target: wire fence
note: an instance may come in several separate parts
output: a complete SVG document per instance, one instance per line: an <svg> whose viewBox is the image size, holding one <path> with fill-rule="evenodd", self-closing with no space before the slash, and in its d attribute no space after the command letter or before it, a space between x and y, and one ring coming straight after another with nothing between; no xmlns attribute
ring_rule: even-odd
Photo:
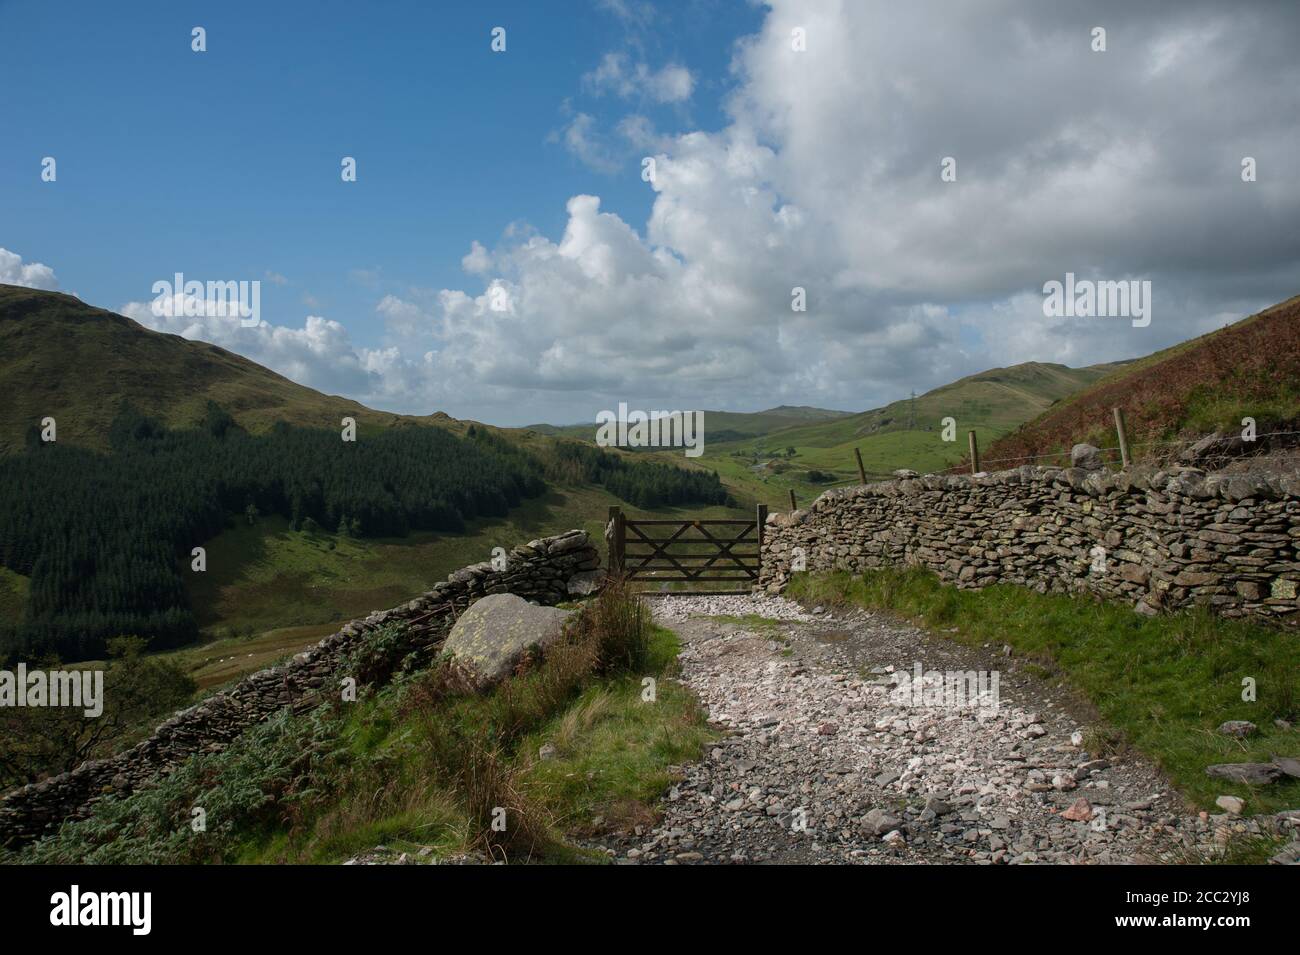
<svg viewBox="0 0 1300 955"><path fill-rule="evenodd" d="M987 465L1059 460L1067 462L1071 461L1071 452L1064 450L1040 454L988 459L980 458L980 470L988 470ZM1188 448L1191 443L1186 440L1172 439L1168 440L1149 440L1130 442L1127 446L1131 456L1136 456L1136 451L1160 448ZM1210 452L1204 457L1209 460L1225 460L1247 459L1268 453L1271 449L1264 447L1257 447L1248 451L1229 454ZM1260 432L1255 437L1256 442L1267 438L1300 436L1300 431L1287 431ZM964 473L969 471L970 462L968 457L939 473L946 474ZM1110 457L1111 461L1117 461L1123 449L1120 445L1097 448L1099 452Z"/></svg>
<svg viewBox="0 0 1300 955"><path fill-rule="evenodd" d="M987 465L1005 464L1010 465L1038 461L1071 461L1071 452L1063 450L1039 454L1003 457L979 460L981 470L988 470ZM1190 443L1186 440L1171 439L1167 440L1147 440L1127 443L1130 456L1140 449L1188 447ZM1233 460L1248 459L1269 453L1270 448L1258 447L1244 453L1222 454L1209 453L1206 457L1211 460ZM970 473L970 458L964 456L962 460L947 468L932 473L940 475L950 475ZM1267 438L1300 436L1300 429L1258 433L1255 437L1256 442ZM861 483L860 476L853 476L819 485L826 488L857 485ZM864 471L867 481L895 479L895 472ZM1120 445L1097 448L1104 455L1109 455L1112 461L1117 461L1123 449Z"/></svg>

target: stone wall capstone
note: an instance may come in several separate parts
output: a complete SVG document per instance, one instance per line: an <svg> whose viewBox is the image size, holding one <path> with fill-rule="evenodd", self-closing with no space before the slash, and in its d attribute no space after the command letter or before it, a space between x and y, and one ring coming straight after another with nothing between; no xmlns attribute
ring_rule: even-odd
<svg viewBox="0 0 1300 955"><path fill-rule="evenodd" d="M52 832L63 820L85 818L96 800L109 793L127 794L156 777L172 772L194 754L220 751L244 731L288 706L298 713L320 704L322 690L336 691L349 668L349 660L370 633L397 621L409 623L404 637L411 650L426 649L441 642L453 617L484 595L510 593L548 606L592 591L600 582L600 557L585 531L575 530L514 547L501 571L488 561L461 568L421 596L399 606L350 621L333 634L283 664L250 675L233 686L169 717L149 738L110 758L86 762L72 771L16 789L0 799L0 845L15 849Z"/></svg>
<svg viewBox="0 0 1300 955"><path fill-rule="evenodd" d="M1001 582L1025 585L1039 592L1090 593L1130 603L1147 615L1203 603L1225 617L1253 616L1295 627L1300 620L1300 474L1209 473L1193 468L1131 468L1123 471L1025 466L1014 470L968 476L926 475L827 491L806 509L768 516L762 547L762 567L757 588L775 593L784 589L798 557L809 571L847 570L856 572L884 565L921 565L960 588L979 588Z"/></svg>

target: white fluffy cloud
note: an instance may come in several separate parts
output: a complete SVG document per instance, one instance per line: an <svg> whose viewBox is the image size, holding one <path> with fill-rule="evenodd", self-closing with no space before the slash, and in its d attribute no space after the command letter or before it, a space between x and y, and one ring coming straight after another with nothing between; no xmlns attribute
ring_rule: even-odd
<svg viewBox="0 0 1300 955"><path fill-rule="evenodd" d="M1009 0L983 5L772 1L762 30L737 46L725 124L666 136L637 114L618 127L625 138L656 153L653 208L645 223L630 223L589 194L568 198L565 231L557 238L513 228L497 242L473 241L462 263L472 286L385 296L377 306L390 338L379 351L354 347L339 323L309 316L302 328L240 328L170 319L166 330L214 340L305 382L395 410L448 412L513 424L587 419L623 399L645 408L763 407L789 401L862 409L993 366L1033 359L1078 365L1148 353L1295 293L1300 280L1300 185L1288 170L1300 147L1300 63L1292 53L1297 14L1274 6L1223 11L1210 2L1101 3L1087 11ZM1041 286L1067 273L1107 279L1150 278L1155 302L1150 327L1135 328L1125 319L1045 319ZM670 102L691 92L694 80L613 58L586 78L589 90ZM565 133L568 146L598 167L605 160L591 118L579 113ZM1257 159L1260 181L1245 184L1239 173L1243 156ZM1108 52L1091 51L1094 23L1108 25ZM806 291L807 312L790 310L795 286ZM956 182L940 179L945 156L956 160ZM794 28L805 30L807 51L792 50Z"/></svg>
<svg viewBox="0 0 1300 955"><path fill-rule="evenodd" d="M59 284L52 267L39 263L24 263L21 256L0 246L0 283L46 290L58 290Z"/></svg>
<svg viewBox="0 0 1300 955"><path fill-rule="evenodd" d="M1211 4L1106 4L1086 15L1035 4L1002 2L997 11L925 4L798 3L775 0L761 32L739 46L727 126L663 138L639 115L623 121L625 137L658 146L653 212L641 233L590 195L571 198L564 235L557 241L536 235L470 256L485 283L509 288L509 311L493 312L485 295L448 289L422 308L424 368L435 382L457 374L486 393L511 392L551 406L599 408L621 396L699 405L754 406L792 400L862 407L992 366L1031 359L1082 364L1143 354L1199 333L1294 292L1300 273L1300 186L1283 171L1300 146L1300 74L1272 10L1223 15ZM1049 319L1042 316L1042 285L1067 273L1109 279L1152 280L1155 310L1150 328L1135 328L1125 319ZM634 68L614 54L586 79L589 87L631 96ZM1241 158L1250 155L1269 173L1253 184L1240 180ZM1108 52L1091 50L1093 21L1109 24ZM795 286L807 290L808 312L790 311ZM956 182L940 179L944 157L956 160ZM794 28L805 30L807 51L791 49Z"/></svg>

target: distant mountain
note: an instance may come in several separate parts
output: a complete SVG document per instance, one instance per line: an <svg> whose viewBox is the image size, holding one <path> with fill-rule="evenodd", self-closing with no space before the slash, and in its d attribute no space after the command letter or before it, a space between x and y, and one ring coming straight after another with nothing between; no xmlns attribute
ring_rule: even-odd
<svg viewBox="0 0 1300 955"><path fill-rule="evenodd" d="M768 415L786 418L795 418L811 420L822 419L830 419L851 416L853 412L829 410L808 406L798 406L782 405L756 414Z"/></svg>
<svg viewBox="0 0 1300 955"><path fill-rule="evenodd" d="M27 429L49 415L56 419L59 441L104 448L107 427L125 403L172 426L188 426L201 420L208 401L215 401L249 431L262 433L278 420L306 426L338 428L342 416L353 416L360 426L390 426L401 422L456 424L445 415L414 417L372 410L350 399L322 394L215 345L150 330L129 318L92 306L66 294L0 284L0 454L22 448Z"/></svg>
<svg viewBox="0 0 1300 955"><path fill-rule="evenodd" d="M761 436L776 431L817 421L831 420L851 416L852 412L837 411L805 406L781 406L763 411L749 412L704 411L704 423L707 440L720 442ZM597 426L594 422L558 426L547 424L530 425L524 429L551 436L561 436L590 441L594 439ZM649 411L658 409L641 409Z"/></svg>
<svg viewBox="0 0 1300 955"><path fill-rule="evenodd" d="M1064 451L1082 441L1109 448L1116 444L1112 408L1123 407L1133 455L1138 459L1162 448L1158 443L1199 436L1215 430L1240 430L1242 417L1255 417L1258 432L1300 428L1300 295L1226 327L1121 366L1097 382L1047 410L992 445L985 457L1002 459Z"/></svg>

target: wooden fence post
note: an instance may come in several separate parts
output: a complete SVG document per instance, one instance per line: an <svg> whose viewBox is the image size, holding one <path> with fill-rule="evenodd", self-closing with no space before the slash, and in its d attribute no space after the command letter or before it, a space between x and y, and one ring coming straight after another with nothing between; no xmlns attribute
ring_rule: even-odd
<svg viewBox="0 0 1300 955"><path fill-rule="evenodd" d="M867 483L866 475L860 451L856 446L854 450L855 457L860 480L860 483L865 484Z"/></svg>
<svg viewBox="0 0 1300 955"><path fill-rule="evenodd" d="M1113 410L1115 426L1117 431L1122 464L1123 468L1128 469L1130 462L1130 456L1123 412L1121 407L1115 407Z"/></svg>
<svg viewBox="0 0 1300 955"><path fill-rule="evenodd" d="M621 574L624 566L625 536L624 517L619 505L610 505L608 511L611 528L611 536L609 550L610 571L615 574Z"/></svg>
<svg viewBox="0 0 1300 955"><path fill-rule="evenodd" d="M789 489L790 506L792 512L798 509L797 506L796 496L793 487Z"/></svg>
<svg viewBox="0 0 1300 955"><path fill-rule="evenodd" d="M759 554L758 561L761 572L762 554L762 545L764 538L764 531L768 513L768 505L764 504L758 504L756 510L758 549Z"/></svg>
<svg viewBox="0 0 1300 955"><path fill-rule="evenodd" d="M975 430L968 430L969 449L971 465L971 474L974 475L980 471L979 453L977 439Z"/></svg>

